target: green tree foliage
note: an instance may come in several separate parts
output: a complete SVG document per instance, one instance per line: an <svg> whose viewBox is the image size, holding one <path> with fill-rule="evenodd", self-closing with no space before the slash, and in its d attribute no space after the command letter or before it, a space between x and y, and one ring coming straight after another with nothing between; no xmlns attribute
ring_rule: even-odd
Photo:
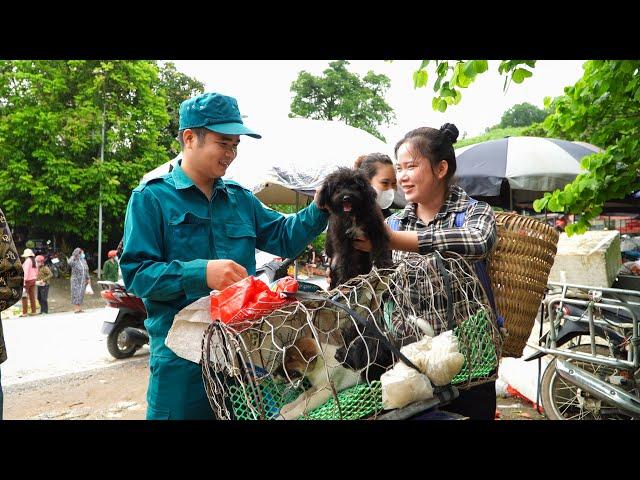
<svg viewBox="0 0 640 480"><path fill-rule="evenodd" d="M517 127L523 127L542 122L548 114L546 111L526 102L524 102L513 106L503 114L500 124L499 123L500 128Z"/></svg>
<svg viewBox="0 0 640 480"><path fill-rule="evenodd" d="M339 119L350 125L366 131L384 141L384 137L376 128L384 124L388 125L396 118L392 108L384 101L384 96L390 85L390 79L384 75L369 71L363 78L347 70L348 61L336 61L330 63L328 69L324 70L323 76L315 76L305 71L300 72L297 79L291 84L291 90L295 95L290 108L290 117L299 116L306 118L329 120Z"/></svg>
<svg viewBox="0 0 640 480"><path fill-rule="evenodd" d="M468 88L478 76L488 70L489 64L487 60L471 60L467 61L461 60L454 61L442 60L423 60L413 75L414 88L425 88L429 83L428 69L432 67L435 69L436 79L433 84L433 90L435 94L432 101L432 109L445 113L448 106L458 104L462 98L461 89ZM504 91L507 90L511 82L521 83L527 78L532 76L532 70L535 66L536 60L505 60L498 65L498 72L505 75Z"/></svg>
<svg viewBox="0 0 640 480"><path fill-rule="evenodd" d="M583 214L578 223L569 225L566 230L568 234L585 232L590 226L590 221L601 213L604 202L619 199L640 188L638 178L640 171L640 61L600 60L585 62L583 77L573 86L565 88L565 95L551 102L549 98L545 99L545 106L551 106L555 112L542 123L552 136L563 136L572 140L581 140L597 145L605 151L582 158L582 166L587 172L580 174L573 182L535 202L534 207L538 212L546 208L554 212L577 213Z"/></svg>
<svg viewBox="0 0 640 480"><path fill-rule="evenodd" d="M88 240L96 238L99 202L103 204L106 241L111 225L122 223L127 200L131 191L145 172L168 160L166 148L160 142L160 134L169 122L165 97L161 96L157 64L152 61L58 61L0 61L0 198L0 203L15 227L35 227L57 235L68 234ZM103 110L105 118L105 141L104 162L100 162Z"/></svg>
<svg viewBox="0 0 640 480"><path fill-rule="evenodd" d="M160 67L159 76L159 87L166 98L167 111L169 115L169 124L161 131L160 138L160 142L165 148L172 158L176 156L180 151L180 147L176 138L179 125L179 106L183 101L196 95L204 92L204 85L203 83L176 70L175 65L171 62L167 62Z"/></svg>

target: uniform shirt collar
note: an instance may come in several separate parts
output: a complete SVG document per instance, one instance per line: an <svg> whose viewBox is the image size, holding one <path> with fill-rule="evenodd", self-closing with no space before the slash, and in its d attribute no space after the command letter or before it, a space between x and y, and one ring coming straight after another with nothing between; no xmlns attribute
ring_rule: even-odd
<svg viewBox="0 0 640 480"><path fill-rule="evenodd" d="M181 159L176 164L171 173L176 189L185 189L191 187L196 185L191 178L185 173L181 166ZM213 190L220 189L226 192L226 186L222 178L216 178L213 184L215 189Z"/></svg>

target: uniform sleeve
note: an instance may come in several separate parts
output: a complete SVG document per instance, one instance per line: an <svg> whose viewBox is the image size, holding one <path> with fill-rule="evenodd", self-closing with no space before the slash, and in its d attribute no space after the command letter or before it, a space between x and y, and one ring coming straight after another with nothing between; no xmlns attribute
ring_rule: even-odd
<svg viewBox="0 0 640 480"><path fill-rule="evenodd" d="M189 261L172 261L167 263L164 259L164 221L159 201L147 188L133 191L127 208L124 231L124 248L120 264L125 287L139 297L160 302L168 302L182 297L195 298L208 295L210 291L206 282L206 268L208 260L200 259Z"/></svg>
<svg viewBox="0 0 640 480"><path fill-rule="evenodd" d="M439 228L432 225L418 231L418 244L420 253L425 254L435 251L451 251L459 254L471 261L481 260L488 255L496 240L496 228L494 212L486 202L478 202L467 209L463 227L445 228Z"/></svg>
<svg viewBox="0 0 640 480"><path fill-rule="evenodd" d="M256 246L261 250L286 258L294 258L299 255L306 246L326 228L329 215L318 208L315 202L296 214L287 217L278 212L265 208L257 198L253 196L256 227Z"/></svg>
<svg viewBox="0 0 640 480"><path fill-rule="evenodd" d="M24 275L22 266L19 260L20 258L13 241L9 227L2 211L0 209L0 311L5 309L12 305L20 299L22 294Z"/></svg>

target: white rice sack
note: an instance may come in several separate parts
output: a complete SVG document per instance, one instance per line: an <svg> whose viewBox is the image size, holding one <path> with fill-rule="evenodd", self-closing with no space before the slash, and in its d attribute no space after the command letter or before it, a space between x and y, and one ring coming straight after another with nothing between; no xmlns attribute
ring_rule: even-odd
<svg viewBox="0 0 640 480"><path fill-rule="evenodd" d="M433 397L433 389L431 383L427 377L401 362L398 362L392 369L386 372L381 376L382 394L382 403L384 409L390 409L401 408L413 402L429 399Z"/></svg>
<svg viewBox="0 0 640 480"><path fill-rule="evenodd" d="M462 368L465 358L458 350L458 340L452 331L446 331L433 338L426 363L425 373L434 385L439 386L443 386L449 384L454 377L459 373Z"/></svg>

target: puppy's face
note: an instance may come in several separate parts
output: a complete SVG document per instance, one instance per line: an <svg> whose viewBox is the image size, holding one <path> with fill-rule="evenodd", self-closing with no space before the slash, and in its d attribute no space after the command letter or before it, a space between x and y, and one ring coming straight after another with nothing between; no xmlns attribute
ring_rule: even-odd
<svg viewBox="0 0 640 480"><path fill-rule="evenodd" d="M326 177L322 188L320 202L330 210L334 215L347 216L357 216L359 212L375 208L376 202L376 193L364 175L358 172L345 168L341 168Z"/></svg>
<svg viewBox="0 0 640 480"><path fill-rule="evenodd" d="M305 337L295 341L294 344L287 348L285 352L283 365L276 370L275 375L279 377L294 379L300 378L309 372L313 371L316 365L319 352L318 346L313 338Z"/></svg>

